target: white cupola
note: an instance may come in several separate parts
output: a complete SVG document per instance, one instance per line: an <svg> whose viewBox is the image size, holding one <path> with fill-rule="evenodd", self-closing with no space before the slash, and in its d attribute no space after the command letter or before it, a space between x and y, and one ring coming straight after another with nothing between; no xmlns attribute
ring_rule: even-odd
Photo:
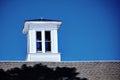
<svg viewBox="0 0 120 80"><path fill-rule="evenodd" d="M25 60L30 61L38 61L57 62L61 61L61 56L59 52L58 51L58 30L62 22L58 20L52 20L44 19L40 18L42 19L28 20L26 20L24 25L23 32L25 34L27 34L27 59Z"/></svg>

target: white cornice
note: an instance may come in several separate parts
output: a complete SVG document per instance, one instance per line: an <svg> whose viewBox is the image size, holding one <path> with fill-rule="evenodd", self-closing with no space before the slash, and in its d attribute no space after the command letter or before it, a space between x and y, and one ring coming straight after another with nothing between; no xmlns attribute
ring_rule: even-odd
<svg viewBox="0 0 120 80"><path fill-rule="evenodd" d="M50 28L53 29L54 28L55 30L55 28L59 29L59 28L62 23L61 21L26 21L24 25L23 31L22 31L25 35L27 33L30 28L31 30L30 26L33 25L54 25L52 26L47 27L50 29ZM41 28L43 27L40 28L43 29L45 27ZM33 28L33 27L32 26L32 28Z"/></svg>

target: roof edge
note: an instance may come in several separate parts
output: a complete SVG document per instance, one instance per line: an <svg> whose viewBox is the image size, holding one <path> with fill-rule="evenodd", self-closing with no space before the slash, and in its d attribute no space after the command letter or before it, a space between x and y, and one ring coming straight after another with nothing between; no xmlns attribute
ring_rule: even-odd
<svg viewBox="0 0 120 80"><path fill-rule="evenodd" d="M40 22L62 22L62 20L58 20L46 19L40 18L42 19L37 19L25 20L25 22L37 22L35 21Z"/></svg>

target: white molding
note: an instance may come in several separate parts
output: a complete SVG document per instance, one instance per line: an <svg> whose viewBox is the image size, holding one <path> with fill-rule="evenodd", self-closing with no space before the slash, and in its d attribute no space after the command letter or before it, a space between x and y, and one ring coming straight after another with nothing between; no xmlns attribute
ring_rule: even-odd
<svg viewBox="0 0 120 80"><path fill-rule="evenodd" d="M45 53L45 32L46 31L42 30L42 53Z"/></svg>
<svg viewBox="0 0 120 80"><path fill-rule="evenodd" d="M22 34L25 34L29 31L27 30L33 29L38 30L36 29L45 29L43 30L48 29L49 30L54 29L58 29L60 26L62 22L53 22L47 21L49 22L44 21L46 22L42 21L41 22L39 21L27 21L26 23L25 21L24 27L22 32L24 33ZM43 28L43 26L44 26L44 27ZM40 28L38 28L38 27L39 27Z"/></svg>
<svg viewBox="0 0 120 80"><path fill-rule="evenodd" d="M36 54L30 53L28 55L27 61L39 61L44 62L42 61L49 62L60 62L61 61L60 54L58 53L49 53L43 54L45 53L41 54L37 53Z"/></svg>
<svg viewBox="0 0 120 80"><path fill-rule="evenodd" d="M28 48L28 53L35 53L36 51L36 34L35 30L29 30L28 33L28 38L29 36L28 41L29 42L28 45L29 45Z"/></svg>

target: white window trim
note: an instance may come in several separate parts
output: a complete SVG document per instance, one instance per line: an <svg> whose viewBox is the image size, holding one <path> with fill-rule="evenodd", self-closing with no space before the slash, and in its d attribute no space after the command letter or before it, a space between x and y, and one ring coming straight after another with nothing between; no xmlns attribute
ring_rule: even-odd
<svg viewBox="0 0 120 80"><path fill-rule="evenodd" d="M42 32L42 52L45 53L45 30L40 31Z"/></svg>
<svg viewBox="0 0 120 80"><path fill-rule="evenodd" d="M36 34L37 32L41 32L41 41L37 41L37 39L36 39L36 45L37 45L37 42L41 42L42 43L42 50L41 51L37 51L37 46L36 46L36 53L51 53L52 52L52 39L50 41L45 41L45 32L46 30L42 30L42 31L36 31ZM45 50L46 48L45 44L46 42L50 42L51 45L50 46L51 46L51 51L47 51ZM52 32L49 29L50 33ZM51 37L51 34L50 35L51 38L53 38ZM48 30L47 30L48 31Z"/></svg>

